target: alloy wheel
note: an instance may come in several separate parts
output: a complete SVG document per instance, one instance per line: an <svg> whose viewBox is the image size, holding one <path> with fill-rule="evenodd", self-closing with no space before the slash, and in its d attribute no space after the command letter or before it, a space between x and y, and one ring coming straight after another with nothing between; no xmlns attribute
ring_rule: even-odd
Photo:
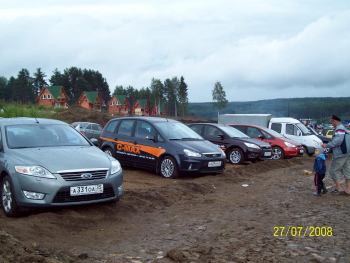
<svg viewBox="0 0 350 263"><path fill-rule="evenodd" d="M4 180L2 187L2 204L4 209L7 213L11 211L12 209L12 193L10 184L8 180Z"/></svg>
<svg viewBox="0 0 350 263"><path fill-rule="evenodd" d="M231 152L229 157L231 162L235 164L239 163L240 162L242 157L240 152L236 150L235 150Z"/></svg>
<svg viewBox="0 0 350 263"><path fill-rule="evenodd" d="M171 159L166 158L162 161L161 166L161 173L164 177L169 178L173 175L175 168L174 164Z"/></svg>
<svg viewBox="0 0 350 263"><path fill-rule="evenodd" d="M282 157L282 150L278 148L273 148L272 151L272 159L277 160L281 159Z"/></svg>

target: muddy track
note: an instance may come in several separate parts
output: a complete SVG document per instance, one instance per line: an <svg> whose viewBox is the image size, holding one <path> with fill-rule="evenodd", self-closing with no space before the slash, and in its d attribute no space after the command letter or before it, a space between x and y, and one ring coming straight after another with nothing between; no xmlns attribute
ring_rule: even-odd
<svg viewBox="0 0 350 263"><path fill-rule="evenodd" d="M302 170L311 166L312 159L295 158L289 160L260 162L253 164L237 166L228 165L224 175L188 176L175 180L167 180L147 172L130 169L125 169L125 184L126 190L124 198L116 204L105 204L39 211L22 218L8 219L0 214L0 228L4 231L0 236L1 247L0 252L2 262L16 262L20 259L32 256L38 257L31 262L188 262L260 262L295 262L295 259L311 262L318 256L328 260L335 258L339 263L347 254L347 250L342 247L332 254L326 239L304 239L300 248L300 240L273 237L272 229L274 225L289 224L327 224L336 228L343 227L347 232L349 228L342 219L347 213L349 206L343 197L333 197L329 195L318 200L311 195L312 187L312 178L303 176ZM319 243L326 248L327 256L314 251ZM329 240L335 243L344 241L341 235ZM332 217L327 217L329 211L337 215ZM305 251L305 244L312 248ZM245 183L249 187L241 187Z"/></svg>

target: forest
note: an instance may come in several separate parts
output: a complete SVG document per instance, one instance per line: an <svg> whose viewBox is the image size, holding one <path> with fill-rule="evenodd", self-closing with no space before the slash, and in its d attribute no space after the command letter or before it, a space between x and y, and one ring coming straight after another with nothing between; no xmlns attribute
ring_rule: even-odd
<svg viewBox="0 0 350 263"><path fill-rule="evenodd" d="M188 96L188 87L183 76L167 78L163 81L159 79L154 78L150 81L150 85L147 87L136 88L132 86L128 86L116 85L114 89L110 88L105 77L99 71L90 69L83 69L75 67L71 67L60 71L56 68L49 78L39 67L32 76L27 69L21 69L16 76L12 76L8 79L0 76L0 100L9 103L34 104L36 99L43 87L50 85L63 86L69 98L69 104L74 105L83 91L98 91L106 103L110 100L112 95L126 95L131 106L136 100L141 99L154 100L156 104L163 103L166 107L166 111L169 116L184 116L187 114Z"/></svg>
<svg viewBox="0 0 350 263"><path fill-rule="evenodd" d="M344 119L350 120L350 97L343 97L339 98L331 97L317 97L313 98L296 98L276 99L241 102L229 102L226 106L220 113L237 113L245 114L252 113L268 113L274 116L279 117L310 118L321 120L326 120L333 114L339 115ZM214 108L212 103L209 102L205 103L190 103L188 109L189 115L196 116L208 119L216 119L217 117L218 111Z"/></svg>

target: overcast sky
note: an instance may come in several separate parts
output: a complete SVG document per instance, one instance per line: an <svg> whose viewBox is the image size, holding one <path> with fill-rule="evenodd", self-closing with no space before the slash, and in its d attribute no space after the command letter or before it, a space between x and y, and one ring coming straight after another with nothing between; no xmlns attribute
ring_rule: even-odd
<svg viewBox="0 0 350 263"><path fill-rule="evenodd" d="M56 67L60 70L72 66L99 70L106 78L112 91L116 85L131 85L137 88L149 85L152 77L163 79L170 77L183 75L189 86L189 95L192 102L210 101L212 87L216 81L221 81L230 101L250 100L287 97L326 96L350 96L350 0L318 0L175 0L171 1L159 0L144 1L138 0L119 1L97 0L83 1L75 0L37 0L33 1L21 0L0 0L0 75L7 77L17 74L21 68L27 68L32 74L39 66L49 76Z"/></svg>

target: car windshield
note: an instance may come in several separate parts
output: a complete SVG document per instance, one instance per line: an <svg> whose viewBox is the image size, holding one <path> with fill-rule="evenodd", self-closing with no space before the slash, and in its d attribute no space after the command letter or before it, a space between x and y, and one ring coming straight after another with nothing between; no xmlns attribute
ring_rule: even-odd
<svg viewBox="0 0 350 263"><path fill-rule="evenodd" d="M319 135L318 134L312 127L307 127L310 132L311 133L315 135Z"/></svg>
<svg viewBox="0 0 350 263"><path fill-rule="evenodd" d="M203 140L203 138L187 126L179 122L158 122L154 124L158 129L164 136L166 139L173 140Z"/></svg>
<svg viewBox="0 0 350 263"><path fill-rule="evenodd" d="M13 149L20 148L27 148L48 147L71 146L90 146L89 142L74 129L68 125L60 124L21 124L19 125L11 125L6 127L6 135L8 147Z"/></svg>
<svg viewBox="0 0 350 263"><path fill-rule="evenodd" d="M271 129L266 128L262 129L269 134L275 137L280 138L285 138L283 135Z"/></svg>
<svg viewBox="0 0 350 263"><path fill-rule="evenodd" d="M226 133L229 137L234 138L250 138L247 135L237 129L230 126L220 126L220 129Z"/></svg>
<svg viewBox="0 0 350 263"><path fill-rule="evenodd" d="M302 131L303 135L311 135L311 133L307 128L306 126L301 123L297 123L296 126Z"/></svg>

